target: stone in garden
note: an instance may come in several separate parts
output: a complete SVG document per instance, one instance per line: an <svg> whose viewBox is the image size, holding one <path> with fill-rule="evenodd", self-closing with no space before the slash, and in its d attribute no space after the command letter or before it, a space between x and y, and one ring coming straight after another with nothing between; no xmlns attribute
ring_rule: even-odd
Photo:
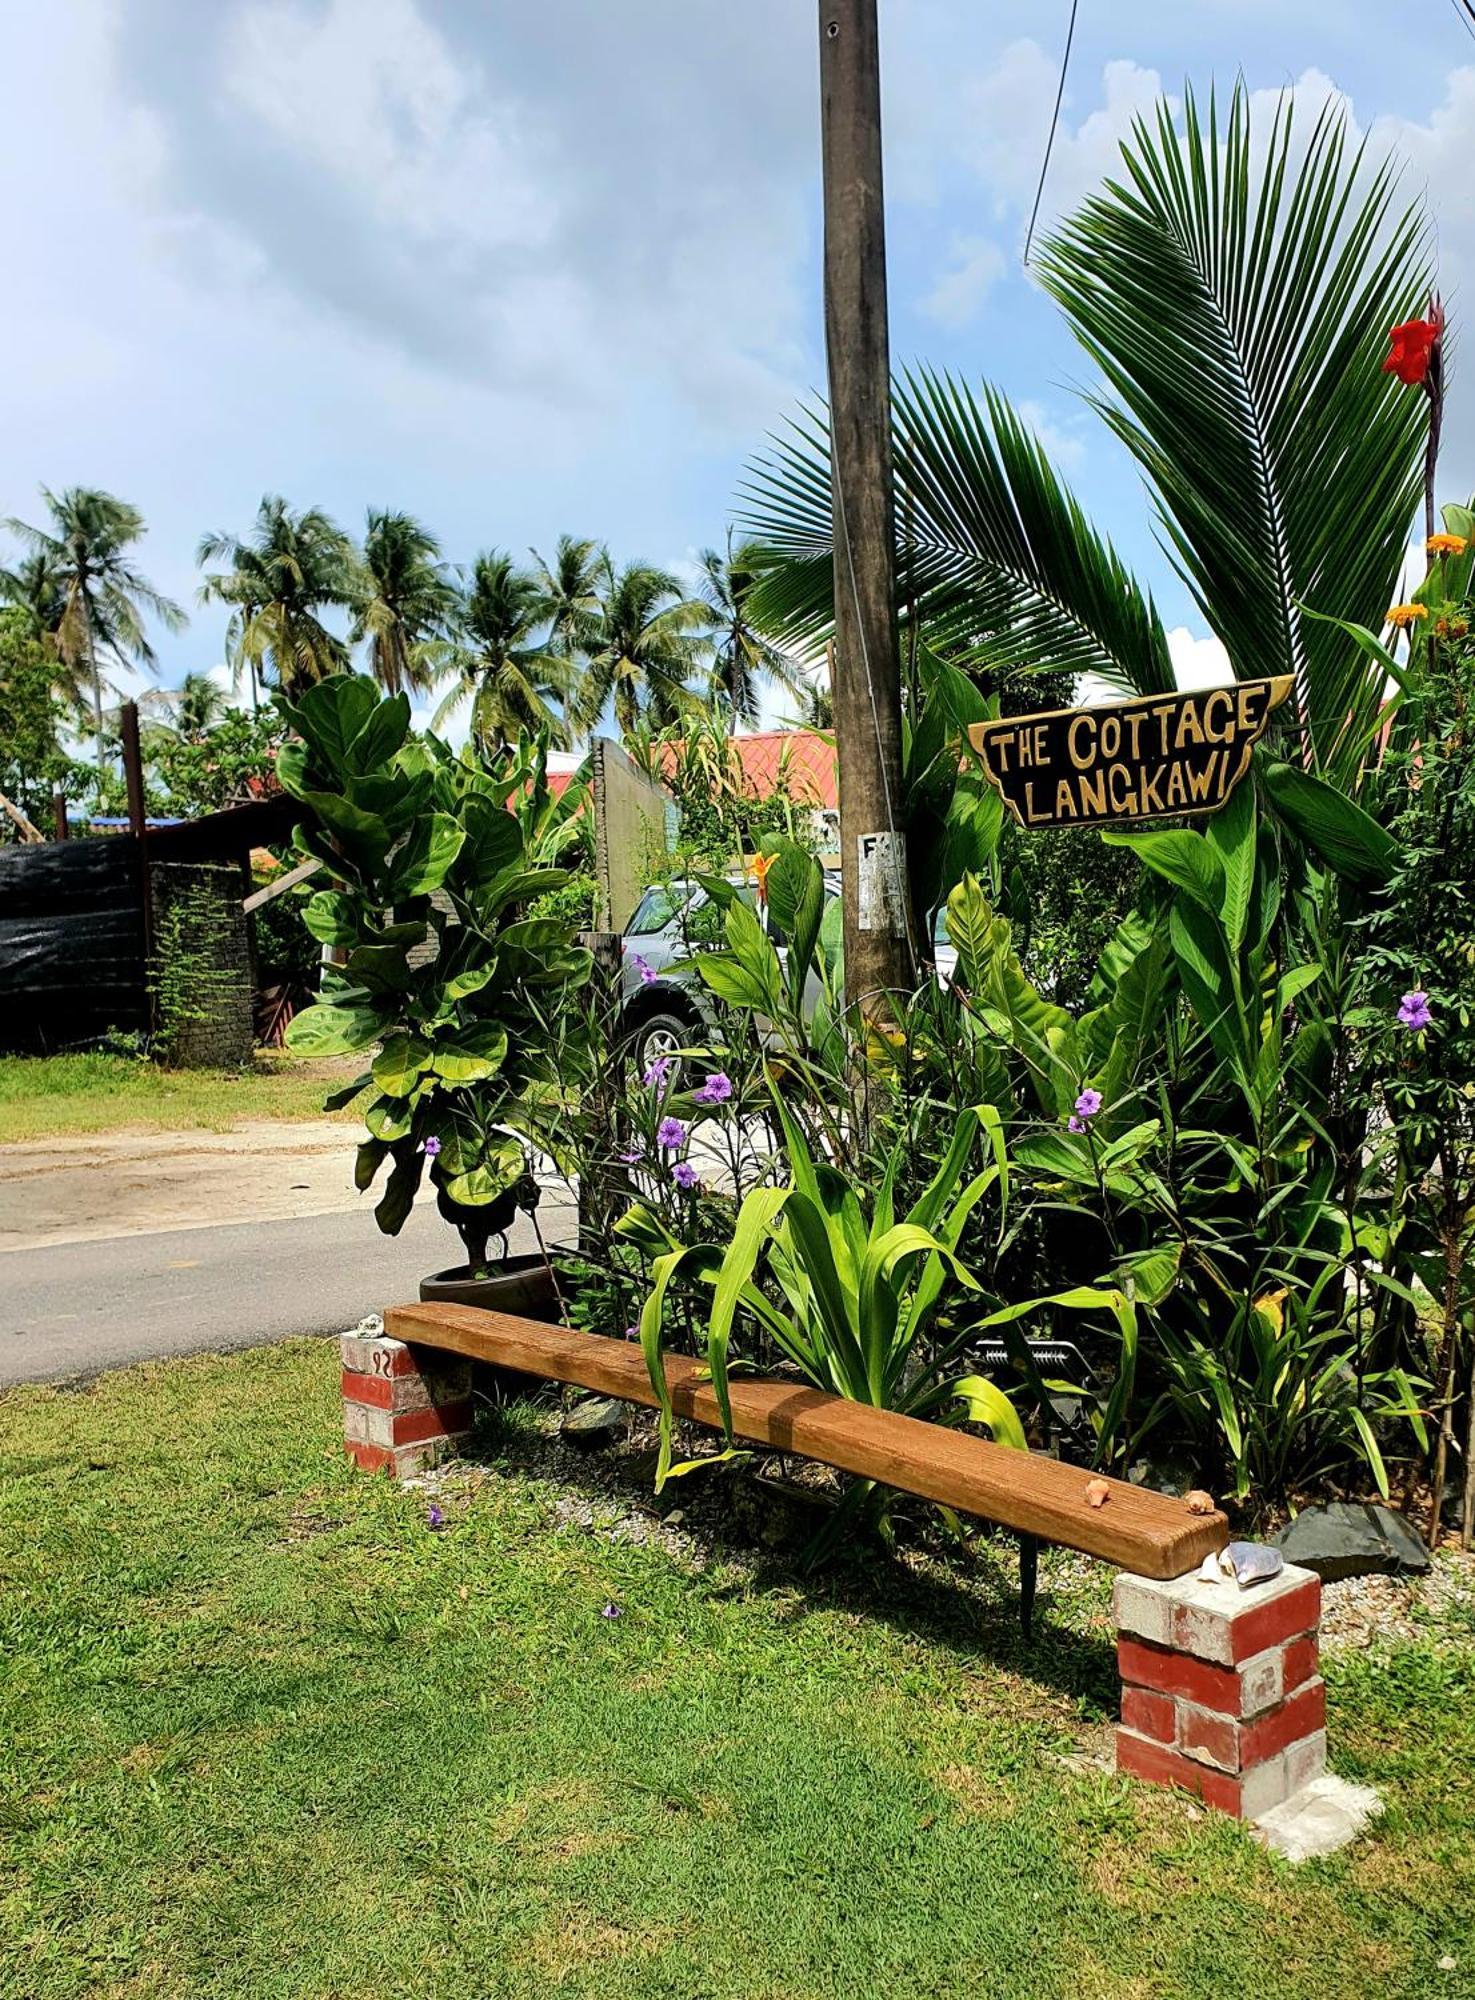
<svg viewBox="0 0 1475 2000"><path fill-rule="evenodd" d="M1383 1506L1370 1503L1332 1502L1306 1508L1275 1538L1287 1561L1311 1570L1328 1582L1367 1574L1420 1575L1430 1570L1430 1557L1416 1531L1405 1518Z"/></svg>
<svg viewBox="0 0 1475 2000"><path fill-rule="evenodd" d="M1255 1835L1266 1846L1294 1864L1330 1854L1351 1842L1383 1808L1382 1800L1372 1788L1353 1784L1325 1771L1284 1802L1259 1817Z"/></svg>
<svg viewBox="0 0 1475 2000"><path fill-rule="evenodd" d="M585 1449L598 1449L623 1441L626 1434L629 1413L627 1405L617 1399L602 1397L590 1397L580 1402L563 1417L560 1428L562 1436L570 1443Z"/></svg>

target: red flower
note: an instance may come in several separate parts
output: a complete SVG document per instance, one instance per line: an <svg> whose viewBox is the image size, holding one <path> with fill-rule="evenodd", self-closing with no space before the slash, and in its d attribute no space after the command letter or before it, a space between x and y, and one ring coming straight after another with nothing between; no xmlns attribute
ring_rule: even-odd
<svg viewBox="0 0 1475 2000"><path fill-rule="evenodd" d="M1384 372L1394 373L1406 386L1418 386L1426 383L1437 346L1443 333L1443 314L1436 305L1432 319L1412 319L1390 330L1390 352L1383 365Z"/></svg>

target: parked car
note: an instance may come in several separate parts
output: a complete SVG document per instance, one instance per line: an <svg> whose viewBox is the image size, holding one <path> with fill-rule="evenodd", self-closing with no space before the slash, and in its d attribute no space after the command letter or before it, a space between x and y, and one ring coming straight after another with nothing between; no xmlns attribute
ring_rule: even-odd
<svg viewBox="0 0 1475 2000"><path fill-rule="evenodd" d="M720 949L724 943L722 912L699 883L680 879L648 887L628 925L623 939L622 1028L630 1038L633 1061L642 1071L658 1056L672 1054L710 1033L715 1027L705 988L690 960L702 950ZM944 911L939 911L934 925L933 957L939 985L951 983L958 955L947 936ZM756 906L755 886L746 878L728 877L737 894ZM826 902L840 897L841 881L838 871L825 871ZM811 974L814 992L806 998L818 998L818 980ZM769 925L767 908L760 906L760 920Z"/></svg>
<svg viewBox="0 0 1475 2000"><path fill-rule="evenodd" d="M641 1072L658 1056L669 1055L707 1034L713 1025L705 988L689 962L696 951L722 947L722 912L699 883L679 879L648 887L624 932L622 976L622 1029L629 1039L633 1062ZM733 888L751 904L757 897L751 882L734 880Z"/></svg>

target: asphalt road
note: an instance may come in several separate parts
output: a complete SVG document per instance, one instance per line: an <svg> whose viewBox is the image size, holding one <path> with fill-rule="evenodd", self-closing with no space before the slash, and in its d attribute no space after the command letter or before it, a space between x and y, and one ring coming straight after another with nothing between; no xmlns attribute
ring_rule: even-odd
<svg viewBox="0 0 1475 2000"><path fill-rule="evenodd" d="M0 1254L0 1385L83 1377L136 1361L208 1350L225 1351L293 1336L336 1334L387 1305L415 1298L421 1275L460 1262L458 1242L430 1204L415 1209L399 1238L383 1237L365 1212L321 1214L287 1221L229 1224L89 1241ZM560 1213L544 1208L539 1217L545 1231L557 1228ZM530 1233L513 1232L512 1249L535 1248Z"/></svg>

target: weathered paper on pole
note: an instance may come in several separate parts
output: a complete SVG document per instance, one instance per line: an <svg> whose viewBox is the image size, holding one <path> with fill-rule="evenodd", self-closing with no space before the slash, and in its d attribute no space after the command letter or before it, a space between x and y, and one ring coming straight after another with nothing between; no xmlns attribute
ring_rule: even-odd
<svg viewBox="0 0 1475 2000"><path fill-rule="evenodd" d="M1224 804L1249 767L1253 747L1264 733L1271 713L1291 695L1293 677L1280 677L1185 693L1143 697L1120 703L1018 716L974 725L968 732L986 773L1021 826L1043 828L1107 824L1212 813Z"/></svg>

